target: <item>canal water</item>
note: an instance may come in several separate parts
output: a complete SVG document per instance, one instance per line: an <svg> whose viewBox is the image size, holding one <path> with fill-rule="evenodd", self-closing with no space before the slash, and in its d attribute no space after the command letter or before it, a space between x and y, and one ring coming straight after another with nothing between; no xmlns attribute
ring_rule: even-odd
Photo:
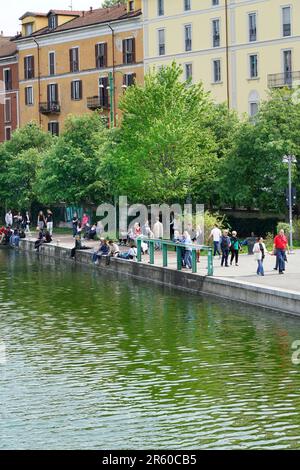
<svg viewBox="0 0 300 470"><path fill-rule="evenodd" d="M300 449L300 365L293 365L291 344L300 339L300 319L294 318L255 308L192 295L142 282L119 278L70 264L65 264L11 251L0 250L0 449L231 449Z"/></svg>

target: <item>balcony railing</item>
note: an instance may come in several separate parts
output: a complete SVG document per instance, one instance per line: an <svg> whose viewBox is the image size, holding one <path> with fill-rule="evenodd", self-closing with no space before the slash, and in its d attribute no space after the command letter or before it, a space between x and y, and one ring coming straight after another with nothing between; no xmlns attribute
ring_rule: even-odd
<svg viewBox="0 0 300 470"><path fill-rule="evenodd" d="M94 96L92 97L88 97L87 100L87 106L89 109L93 109L93 110L102 108L103 109L107 109L109 108L109 104L104 102L104 104L100 96Z"/></svg>
<svg viewBox="0 0 300 470"><path fill-rule="evenodd" d="M287 87L291 87L294 85L299 84L300 86L300 71L294 71L292 72L288 72L268 75L268 87L271 88Z"/></svg>
<svg viewBox="0 0 300 470"><path fill-rule="evenodd" d="M43 114L59 114L61 110L60 107L60 103L56 101L51 101L53 102L44 102L40 103L40 112Z"/></svg>

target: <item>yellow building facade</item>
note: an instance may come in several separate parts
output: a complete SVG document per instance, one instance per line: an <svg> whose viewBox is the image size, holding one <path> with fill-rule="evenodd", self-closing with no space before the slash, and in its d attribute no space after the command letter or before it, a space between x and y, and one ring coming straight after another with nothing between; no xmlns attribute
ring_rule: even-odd
<svg viewBox="0 0 300 470"><path fill-rule="evenodd" d="M140 0L135 0L127 5L104 9L91 10L87 12L65 12L53 10L46 14L36 14L29 12L21 17L22 25L22 35L16 38L19 56L20 104L20 125L22 126L31 121L35 121L41 124L42 128L58 135L63 128L66 117L71 114L80 115L100 109L109 117L110 113L110 90L113 89L113 102L114 120L116 125L120 114L118 109L119 99L133 82L143 83L144 74L143 55L143 30ZM113 87L109 88L109 73L113 77ZM30 27L25 26L30 23Z"/></svg>
<svg viewBox="0 0 300 470"><path fill-rule="evenodd" d="M183 66L185 78L191 77L194 83L202 81L206 90L210 91L216 102L227 102L230 107L237 110L241 114L245 113L253 115L257 112L260 101L267 98L269 89L276 87L299 85L300 79L300 0L294 0L226 0L143 0L144 32L144 53L145 71L153 67L157 68L175 61Z"/></svg>

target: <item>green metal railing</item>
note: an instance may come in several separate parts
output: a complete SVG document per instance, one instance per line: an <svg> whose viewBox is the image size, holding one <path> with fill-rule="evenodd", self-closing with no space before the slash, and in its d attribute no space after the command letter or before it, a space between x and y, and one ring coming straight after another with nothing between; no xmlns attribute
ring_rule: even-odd
<svg viewBox="0 0 300 470"><path fill-rule="evenodd" d="M142 261L142 241L146 242L148 245L149 263L153 265L155 264L155 246L158 245L161 247L163 260L163 267L168 267L168 255L169 251L168 248L171 247L175 248L176 253L177 265L177 270L180 271L182 270L182 251L187 248L190 248L192 252L192 273L197 273L197 251L207 251L207 272L208 276L213 276L213 257L212 248L208 246L203 245L189 244L178 243L166 240L158 239L150 239L142 236L137 238L137 261L140 262Z"/></svg>

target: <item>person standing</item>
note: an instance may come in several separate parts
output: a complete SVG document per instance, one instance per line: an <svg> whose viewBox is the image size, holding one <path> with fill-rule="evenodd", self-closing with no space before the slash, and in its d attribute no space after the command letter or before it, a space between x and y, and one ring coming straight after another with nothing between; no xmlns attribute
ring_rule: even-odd
<svg viewBox="0 0 300 470"><path fill-rule="evenodd" d="M153 230L154 238L158 239L162 239L163 237L163 232L164 232L163 228L163 224L159 221L159 217L156 217L156 220L153 226ZM156 249L160 249L160 245L161 246L159 242L157 242L156 245Z"/></svg>
<svg viewBox="0 0 300 470"><path fill-rule="evenodd" d="M51 237L52 237L53 231L53 214L51 210L49 209L47 209L47 213L46 220L47 231L48 231Z"/></svg>
<svg viewBox="0 0 300 470"><path fill-rule="evenodd" d="M45 226L45 218L43 212L44 211L40 211L38 215L37 223L37 227L39 230L43 230Z"/></svg>
<svg viewBox="0 0 300 470"><path fill-rule="evenodd" d="M274 239L273 249L273 253L277 252L276 253L277 261L278 264L279 274L283 274L285 270L286 251L288 248L288 241L286 237L283 229L281 229L278 234Z"/></svg>
<svg viewBox="0 0 300 470"><path fill-rule="evenodd" d="M234 258L235 260L235 265L238 266L239 252L241 246L239 241L237 237L237 233L236 231L232 231L231 244L230 251L231 249L231 256L230 265L232 265Z"/></svg>
<svg viewBox="0 0 300 470"><path fill-rule="evenodd" d="M266 247L265 245L262 237L258 237L255 244L254 245L253 249L253 253L258 264L257 269L257 275L265 276L264 275L264 269L263 264L266 252Z"/></svg>
<svg viewBox="0 0 300 470"><path fill-rule="evenodd" d="M30 218L29 213L27 210L24 216L23 215L22 223L22 227L25 232L26 233L30 233Z"/></svg>
<svg viewBox="0 0 300 470"><path fill-rule="evenodd" d="M79 220L77 212L74 212L72 220L72 226L73 238L75 238L77 234L78 224L79 224Z"/></svg>
<svg viewBox="0 0 300 470"><path fill-rule="evenodd" d="M5 218L5 223L8 228L8 226L12 227L13 223L13 218L12 211L10 210L6 213Z"/></svg>
<svg viewBox="0 0 300 470"><path fill-rule="evenodd" d="M184 266L185 266L190 269L192 268L192 241L189 233L187 232L189 231L184 231L183 236L183 242L185 246L184 259Z"/></svg>
<svg viewBox="0 0 300 470"><path fill-rule="evenodd" d="M89 217L88 214L84 213L82 219L81 225L83 234L84 234L84 238L85 238L90 227L89 221Z"/></svg>
<svg viewBox="0 0 300 470"><path fill-rule="evenodd" d="M230 238L228 235L228 230L223 230L223 233L220 239L220 243L222 255L221 266L223 266L225 262L225 266L225 267L229 267L228 262L229 252L231 244Z"/></svg>
<svg viewBox="0 0 300 470"><path fill-rule="evenodd" d="M211 237L213 239L214 251L213 256L215 256L218 252L219 257L221 256L220 249L220 238L221 240L222 233L217 224L214 224L214 228L211 231L209 238L210 241Z"/></svg>

